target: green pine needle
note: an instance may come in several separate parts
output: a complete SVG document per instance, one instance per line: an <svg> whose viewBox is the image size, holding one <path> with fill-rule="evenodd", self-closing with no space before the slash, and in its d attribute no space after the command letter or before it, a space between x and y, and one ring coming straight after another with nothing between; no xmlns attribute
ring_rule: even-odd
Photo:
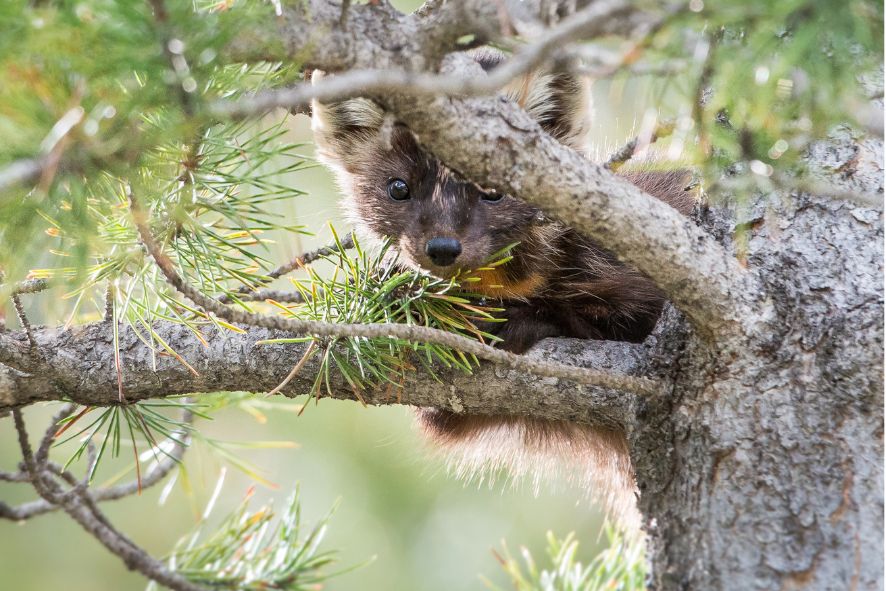
<svg viewBox="0 0 886 591"><path fill-rule="evenodd" d="M319 589L321 583L361 565L331 573L325 571L336 562L334 552L319 550L333 510L312 527L305 529L302 523L299 492L297 487L287 503L283 513L278 516L271 506L265 506L253 512L249 508L251 490L240 506L224 519L214 532L205 532L205 522L191 535L181 540L168 558L169 568L191 581L215 589L237 591L265 591L271 589L283 591L306 591Z"/></svg>
<svg viewBox="0 0 886 591"><path fill-rule="evenodd" d="M482 328L482 323L499 321L493 315L500 309L477 305L478 296L460 286L472 277L469 272L456 279L438 279L400 266L388 241L375 255L365 251L355 239L356 256L347 256L333 228L333 235L339 247L339 253L324 257L335 266L331 276L321 275L309 266L307 279L293 281L293 285L305 298L305 303L291 306L271 301L285 316L334 323L398 323L431 327L493 343L497 338ZM320 356L321 361L310 395L315 396L331 392L332 373L342 377L359 399L362 390L386 385L401 386L407 372L421 365L433 375L435 367L455 368L470 374L479 363L475 357L441 345L430 343L413 343L395 338L324 338L299 337L268 340L261 343L289 343L313 340L317 346L307 354ZM498 257L507 256L503 251Z"/></svg>
<svg viewBox="0 0 886 591"><path fill-rule="evenodd" d="M645 591L646 568L644 544L642 538L625 536L608 522L604 527L609 546L586 565L577 560L578 542L572 532L561 540L548 531L547 538L547 566L541 568L526 547L521 548L522 563L513 556L505 545L501 554L495 553L511 585L508 589L521 591ZM495 591L505 590L484 578L487 587Z"/></svg>

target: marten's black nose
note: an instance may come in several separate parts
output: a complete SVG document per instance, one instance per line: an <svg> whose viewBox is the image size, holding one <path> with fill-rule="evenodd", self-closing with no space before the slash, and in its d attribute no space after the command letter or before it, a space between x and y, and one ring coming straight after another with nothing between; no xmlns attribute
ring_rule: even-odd
<svg viewBox="0 0 886 591"><path fill-rule="evenodd" d="M443 267L451 265L463 250L459 241L453 238L437 237L428 241L425 246L425 251L435 265Z"/></svg>

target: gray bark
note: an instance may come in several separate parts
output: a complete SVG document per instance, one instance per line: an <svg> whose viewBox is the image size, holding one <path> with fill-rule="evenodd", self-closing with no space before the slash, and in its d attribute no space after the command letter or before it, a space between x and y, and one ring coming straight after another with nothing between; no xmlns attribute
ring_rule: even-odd
<svg viewBox="0 0 886 591"><path fill-rule="evenodd" d="M258 344L263 340L290 337L291 333L249 327L243 335L208 327L201 331L205 344L184 326L160 322L154 327L156 331L197 373L169 355L157 355L128 327L120 326L120 356L122 368L122 392L127 402L183 394L220 391L268 392L281 383L306 350L307 344ZM576 384L561 379L539 376L485 363L470 374L440 367L437 380L423 371L409 373L401 389L391 390L382 389L360 393L367 404L403 404L438 407L477 414L519 413L555 420L567 420L623 429L635 413L638 397L620 390ZM21 363L28 340L22 332L6 333L0 347L0 412L39 401L68 399L83 405L106 406L120 401L111 325L98 323L68 329L44 327L33 332L41 359L29 368ZM614 376L632 377L648 374L648 346L604 341L590 343L572 339L549 339L534 350L530 357L604 371ZM283 390L284 395L295 396L310 393L319 365L319 356L315 355ZM333 371L330 395L324 388L320 395L355 400L354 391ZM512 397L515 386L522 392L519 398ZM2 363L19 365L18 370Z"/></svg>
<svg viewBox="0 0 886 591"><path fill-rule="evenodd" d="M447 163L480 184L514 192L579 229L647 273L668 293L675 305L661 320L655 336L642 346L558 340L544 343L533 353L623 376L651 376L668 385L665 392L646 397L484 366L473 376L443 375L440 383L417 374L402 391L402 402L476 413L517 413L621 428L628 435L650 544L651 588L664 590L807 589L879 589L883 587L883 230L882 209L865 208L824 195L774 191L753 196L741 210L700 213L697 227L546 137L532 121L493 99L440 99L429 105L394 95L378 99L418 134L419 139ZM457 16L480 13L478 21L487 23L489 2L448 2L432 25L369 6L353 6L347 30L338 30L339 7L315 1L308 10L292 9L281 22L284 54L323 69L370 68L433 69L459 36L474 29ZM195 377L174 360L160 359L155 373L145 350L131 334L123 334L124 391L129 399L225 389L268 390L280 382L301 354L296 346L255 347L255 341L275 334L252 328L247 335L211 339L207 349L186 333L167 326L165 336L201 374ZM0 336L1 362L20 368L0 372L0 408L66 396L86 404L114 403L118 394L107 328L97 324L70 334L44 329L35 334L54 372L28 371L24 335ZM841 190L883 196L882 140L857 141L840 130L831 140L814 146L808 160ZM741 266L729 238L740 225L748 239ZM313 369L308 365L291 389L304 392ZM369 403L391 403L384 391L366 394ZM350 390L336 383L334 395L352 398ZM251 53L266 56L272 49L265 45ZM547 173L559 170L555 184Z"/></svg>
<svg viewBox="0 0 886 591"><path fill-rule="evenodd" d="M632 454L642 495L640 505L649 525L655 589L881 589L883 585L883 370L882 275L883 241L881 212L818 196L777 193L757 196L755 208L736 220L751 226L747 267L757 270L777 311L770 336L735 347L713 347L696 338L677 317L664 320L661 337L672 353L673 393L650 402L631 434ZM848 183L882 195L882 142L857 145L846 139L817 146L812 155L813 164L837 157L842 165L856 158L863 164L848 174Z"/></svg>

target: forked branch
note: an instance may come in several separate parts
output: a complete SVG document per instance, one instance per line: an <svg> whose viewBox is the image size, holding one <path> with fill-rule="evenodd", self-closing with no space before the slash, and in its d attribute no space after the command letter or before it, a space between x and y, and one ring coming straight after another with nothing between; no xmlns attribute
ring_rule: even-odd
<svg viewBox="0 0 886 591"><path fill-rule="evenodd" d="M128 568L139 572L148 578L176 591L205 591L204 587L192 583L169 569L116 529L99 509L84 485L58 474L41 450L34 455L21 409L14 409L12 414L28 480L43 500L63 510L107 549L122 560ZM69 488L58 481L60 475Z"/></svg>

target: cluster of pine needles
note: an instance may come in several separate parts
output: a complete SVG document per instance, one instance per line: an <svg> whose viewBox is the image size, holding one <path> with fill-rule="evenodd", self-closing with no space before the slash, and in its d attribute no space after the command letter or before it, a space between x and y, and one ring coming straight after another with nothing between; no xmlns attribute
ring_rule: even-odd
<svg viewBox="0 0 886 591"><path fill-rule="evenodd" d="M501 309L486 306L478 295L470 292L470 284L481 280L470 270L453 279L440 279L403 267L388 240L375 252L364 250L358 240L354 240L355 256L348 256L337 233L332 229L337 251L324 257L335 269L330 275L323 275L309 267L307 279L291 281L303 303L293 305L267 300L288 317L342 324L396 323L434 328L488 342L499 340L488 330L493 323L502 321L493 315ZM374 338L352 337L321 338L307 336L261 341L265 344L307 342L311 344L288 377L274 392L281 390L312 356L320 356L319 368L309 395L317 399L325 393L331 395L334 380L341 376L359 400L363 400L361 392L370 388L386 387L392 394L401 387L408 371L415 371L418 365L434 377L439 367L454 368L470 373L479 363L474 356L439 344L414 342L387 336ZM489 263L475 271L485 271L510 261L509 247L493 255Z"/></svg>

